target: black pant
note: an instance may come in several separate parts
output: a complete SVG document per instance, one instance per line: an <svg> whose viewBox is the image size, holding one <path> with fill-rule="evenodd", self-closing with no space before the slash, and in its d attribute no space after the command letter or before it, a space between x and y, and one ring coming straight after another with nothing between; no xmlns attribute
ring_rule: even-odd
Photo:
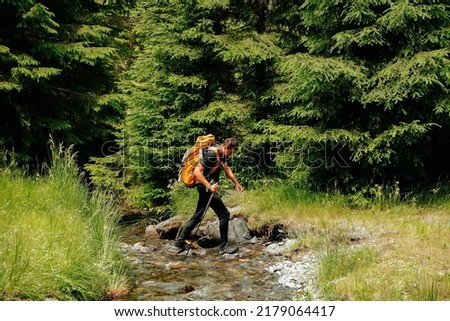
<svg viewBox="0 0 450 321"><path fill-rule="evenodd" d="M199 194L199 197L196 210L194 214L191 218L185 225L182 230L176 242L181 242L190 237L191 233L196 225L200 223L211 194L203 185L198 185L197 190ZM226 207L221 199L219 194L215 193L210 203L210 206L214 211L219 219L220 241L220 246L225 246L228 242L228 228L230 213Z"/></svg>

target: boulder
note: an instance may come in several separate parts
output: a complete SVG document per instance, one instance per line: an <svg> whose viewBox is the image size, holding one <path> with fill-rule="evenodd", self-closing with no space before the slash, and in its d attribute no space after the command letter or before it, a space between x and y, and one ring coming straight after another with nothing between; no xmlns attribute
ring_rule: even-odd
<svg viewBox="0 0 450 321"><path fill-rule="evenodd" d="M160 234L158 232L156 228L156 225L149 225L145 230L145 236L151 239L156 239L160 238Z"/></svg>
<svg viewBox="0 0 450 321"><path fill-rule="evenodd" d="M155 228L160 238L165 239L175 239L177 235L179 228L183 225L184 221L182 217L180 216L175 216L156 225Z"/></svg>
<svg viewBox="0 0 450 321"><path fill-rule="evenodd" d="M250 231L246 222L243 218L239 217L230 220L228 238L229 236L229 242L232 243L238 244L247 242L252 239L252 237Z"/></svg>
<svg viewBox="0 0 450 321"><path fill-rule="evenodd" d="M250 231L244 218L240 217L237 217L230 220L229 223L228 239L230 244L238 244L247 242L251 240L252 238ZM200 228L197 237L203 237L208 239L212 243L219 244L220 238L219 223L217 219L206 222L204 222Z"/></svg>
<svg viewBox="0 0 450 321"><path fill-rule="evenodd" d="M183 217L175 216L156 225L149 225L146 229L145 233L148 238L175 239L181 226L184 224ZM244 218L240 217L236 217L229 221L229 229L228 236L230 244L238 244L248 242L252 239L250 231ZM196 237L199 238L207 239L211 246L218 245L220 240L219 221L215 216L206 221L202 222L197 233ZM193 233L197 231L197 226L193 232Z"/></svg>

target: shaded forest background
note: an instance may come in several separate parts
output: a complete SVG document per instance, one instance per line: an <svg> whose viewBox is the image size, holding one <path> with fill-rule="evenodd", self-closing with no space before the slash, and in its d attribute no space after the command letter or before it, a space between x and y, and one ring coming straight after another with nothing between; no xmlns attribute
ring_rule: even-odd
<svg viewBox="0 0 450 321"><path fill-rule="evenodd" d="M163 205L169 201L169 190L176 180L181 156L200 134L213 133L219 141L233 135L241 141L241 149L231 162L240 181L249 187L280 178L301 188L361 193L369 197L375 185L391 186L404 192L448 183L450 150L450 1L416 0L315 1L263 0L242 1L208 0L186 1L0 0L0 100L1 108L0 143L4 162L14 160L32 168L48 157L48 137L74 145L79 154L79 161L95 186L118 194L127 204L144 207Z"/></svg>

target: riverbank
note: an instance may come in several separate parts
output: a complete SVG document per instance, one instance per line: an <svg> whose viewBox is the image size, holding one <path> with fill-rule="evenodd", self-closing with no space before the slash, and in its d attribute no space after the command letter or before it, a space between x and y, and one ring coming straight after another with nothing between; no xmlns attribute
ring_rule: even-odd
<svg viewBox="0 0 450 321"><path fill-rule="evenodd" d="M126 252L144 254L147 260L131 260L131 278L135 284L128 284L128 262L123 256L124 245L119 246L115 203L102 194L92 195L79 177L70 155L59 154L62 158L54 160L56 165L39 176L29 177L16 169L4 168L0 177L0 258L4 267L0 272L1 300L87 300L122 299L128 297L134 300L157 298L157 293L169 292L165 299L169 298L173 291L182 292L180 299L208 299L214 296L240 300L302 299L345 300L450 300L450 258L447 253L450 246L450 203L445 198L425 204L409 201L384 198L367 206L354 207L347 197L337 194L317 194L278 184L250 189L239 195L224 187L224 199L235 217L244 218L256 239L266 236L272 240L272 245L260 240L252 244L243 245L240 256L233 259L219 256L213 248L197 253L198 258L177 266L164 259L160 265L156 264L160 255L169 255L173 252L172 241L162 240L153 247L137 242L127 243ZM188 218L196 202L195 190L182 188L174 190L172 201L177 215ZM215 288L201 284L214 284L219 275L232 276L234 271L241 271L228 286L215 294ZM276 240L290 240L282 255L272 255L269 248L277 246ZM140 239L145 228L144 220L133 227ZM245 292L238 286L243 282L240 276L244 280ZM215 216L209 212L208 217L214 221ZM149 277L148 269L153 270L153 276Z"/></svg>
<svg viewBox="0 0 450 321"><path fill-rule="evenodd" d="M281 184L273 185L247 191L241 195L231 192L226 198L226 205L236 209L232 215L244 217L253 231L263 233L269 226L280 225L294 242L289 249L289 255L293 261L301 261L304 256L315 255L318 261L317 271L313 277L314 286L318 288L323 300L450 300L450 257L448 253L450 246L450 203L445 195L440 200L436 199L427 204L415 202L411 199L399 200L386 194L366 206L354 207L354 199L337 194L326 194L312 193ZM174 200L178 215L189 216L189 210L195 207L195 191L180 188L174 190Z"/></svg>

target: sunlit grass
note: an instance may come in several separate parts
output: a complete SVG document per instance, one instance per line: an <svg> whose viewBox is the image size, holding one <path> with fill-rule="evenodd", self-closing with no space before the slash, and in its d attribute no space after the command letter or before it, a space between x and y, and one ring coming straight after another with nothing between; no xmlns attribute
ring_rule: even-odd
<svg viewBox="0 0 450 321"><path fill-rule="evenodd" d="M126 287L125 268L118 250L116 229L117 217L113 201L103 194L92 195L80 180L71 150L54 147L52 167L41 176L27 177L17 169L4 168L0 176L0 260L2 267L0 274L0 298L5 300L20 299L42 300L48 298L64 300L96 300L114 296L113 292L119 287L114 280L120 279L122 284L121 288Z"/></svg>
<svg viewBox="0 0 450 321"><path fill-rule="evenodd" d="M362 247L354 249L349 247L342 247L334 246L327 249L322 256L317 278L324 296L328 299L337 299L334 297L337 293L336 287L341 279L365 269L368 266L374 262L377 257L377 253L372 248L366 247ZM370 292L367 292L367 285L366 290L362 293L364 297L359 299L367 300ZM356 285L355 289L360 293L361 292Z"/></svg>
<svg viewBox="0 0 450 321"><path fill-rule="evenodd" d="M442 186L438 192L425 196L399 199L396 188L389 189L389 195L381 194L372 199L362 199L356 195L356 201L364 205L360 207L355 206L355 197L344 196L338 193L315 193L276 183L263 187L246 191L240 195L236 194L226 203L241 206L240 214L245 216L251 229L258 230L266 225L283 224L296 240L295 244L291 250L298 253L315 252L320 257L316 282L324 299L335 300L450 300L450 200ZM178 213L188 214L195 207L196 196L191 190L181 189L175 193L174 199Z"/></svg>

